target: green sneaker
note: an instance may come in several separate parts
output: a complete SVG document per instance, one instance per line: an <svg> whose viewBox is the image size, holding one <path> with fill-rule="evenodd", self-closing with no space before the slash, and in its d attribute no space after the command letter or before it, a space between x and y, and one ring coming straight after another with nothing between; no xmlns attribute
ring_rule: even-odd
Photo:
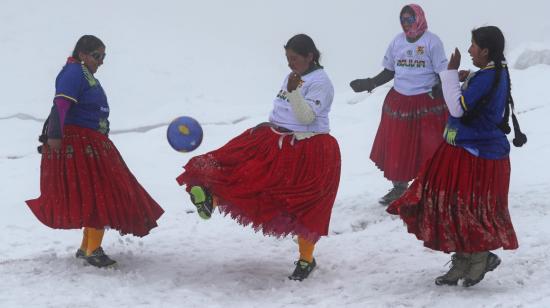
<svg viewBox="0 0 550 308"><path fill-rule="evenodd" d="M204 188L200 186L193 186L189 192L191 199L192 203L196 206L198 215L204 220L210 219L213 211L213 202L211 194Z"/></svg>
<svg viewBox="0 0 550 308"><path fill-rule="evenodd" d="M295 261L296 267L293 273L288 278L291 280L301 281L305 279L306 279L316 266L316 262L314 258L312 261L313 262L309 262L304 260Z"/></svg>

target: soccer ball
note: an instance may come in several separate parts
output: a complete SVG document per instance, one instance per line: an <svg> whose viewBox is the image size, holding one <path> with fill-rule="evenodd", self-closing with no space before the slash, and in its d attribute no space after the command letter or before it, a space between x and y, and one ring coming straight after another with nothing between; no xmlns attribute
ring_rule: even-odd
<svg viewBox="0 0 550 308"><path fill-rule="evenodd" d="M167 140L171 147L177 151L182 152L189 152L194 150L201 144L203 136L203 131L201 125L194 119L190 117L186 116L182 116L173 120L169 125L167 129Z"/></svg>

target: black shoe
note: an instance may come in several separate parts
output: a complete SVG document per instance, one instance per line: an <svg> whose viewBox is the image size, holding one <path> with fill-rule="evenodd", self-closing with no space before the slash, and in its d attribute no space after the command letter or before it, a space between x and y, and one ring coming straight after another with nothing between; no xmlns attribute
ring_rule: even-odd
<svg viewBox="0 0 550 308"><path fill-rule="evenodd" d="M213 211L213 202L211 194L204 188L200 186L193 186L189 192L191 199L192 203L196 206L198 215L203 219L210 219Z"/></svg>
<svg viewBox="0 0 550 308"><path fill-rule="evenodd" d="M80 248L79 248L75 254L75 257L79 259L84 259L86 256L86 252Z"/></svg>
<svg viewBox="0 0 550 308"><path fill-rule="evenodd" d="M111 259L106 255L101 247L99 247L90 254L89 256L85 257L85 260L91 265L100 268L111 266L117 263L116 262L116 261Z"/></svg>
<svg viewBox="0 0 550 308"><path fill-rule="evenodd" d="M316 262L314 258L311 263L304 260L295 261L296 267L293 273L288 278L292 280L302 281L302 280L306 279L316 266Z"/></svg>

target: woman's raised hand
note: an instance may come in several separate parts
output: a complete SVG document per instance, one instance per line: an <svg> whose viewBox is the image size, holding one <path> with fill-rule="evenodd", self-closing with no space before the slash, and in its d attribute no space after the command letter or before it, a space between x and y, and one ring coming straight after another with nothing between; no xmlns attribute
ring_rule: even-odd
<svg viewBox="0 0 550 308"><path fill-rule="evenodd" d="M450 59L448 63L448 70L458 70L459 66L460 68L461 56L460 52L457 47L455 50L451 55Z"/></svg>
<svg viewBox="0 0 550 308"><path fill-rule="evenodd" d="M300 84L302 80L299 74L295 72L291 72L288 78L287 88L288 92L291 92L295 90Z"/></svg>

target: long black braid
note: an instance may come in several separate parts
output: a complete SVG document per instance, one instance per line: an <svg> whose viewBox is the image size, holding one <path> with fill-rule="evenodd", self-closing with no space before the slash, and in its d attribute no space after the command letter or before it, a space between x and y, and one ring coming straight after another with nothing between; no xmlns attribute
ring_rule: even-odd
<svg viewBox="0 0 550 308"><path fill-rule="evenodd" d="M505 134L509 134L511 131L509 124L510 112L510 108L512 112L512 119L514 130L514 137L513 142L514 146L519 147L523 146L527 142L527 138L525 134L521 132L520 126L516 116L514 112L514 102L513 98L511 94L511 83L509 71L506 65L506 69L507 75L509 88L508 89L507 103L505 109L503 120L499 125L499 127Z"/></svg>
<svg viewBox="0 0 550 308"><path fill-rule="evenodd" d="M526 135L522 133L517 119L514 112L514 101L511 92L511 83L509 71L507 65L503 64L506 60L504 56L504 50L505 40L503 35L499 28L494 26L487 26L472 30L472 37L474 42L482 49L487 48L489 52L488 58L494 62L495 76L491 89L488 94L483 98L478 106L487 104L493 94L499 86L503 69L505 70L508 83L507 96L507 101L502 122L498 126L506 135L512 131L509 125L510 111L512 111L512 118L514 130L514 136L513 143L515 147L520 147L526 143L527 139ZM475 109L465 115L463 121L467 123L479 114L479 108L473 108Z"/></svg>

